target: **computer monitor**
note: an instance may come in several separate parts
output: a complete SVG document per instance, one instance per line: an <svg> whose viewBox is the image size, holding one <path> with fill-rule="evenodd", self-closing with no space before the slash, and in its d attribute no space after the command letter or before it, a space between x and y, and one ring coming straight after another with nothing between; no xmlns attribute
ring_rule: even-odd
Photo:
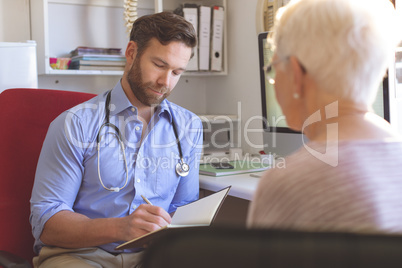
<svg viewBox="0 0 402 268"><path fill-rule="evenodd" d="M259 34L258 39L260 80L261 90L262 110L262 114L264 119L263 123L263 127L265 131L281 133L299 133L301 132L296 132L290 129L286 123L285 116L284 116L278 103L276 100L274 89L274 85L268 83L263 67L271 62L272 54L272 50L269 49L267 42L267 37L269 32L264 32Z"/></svg>
<svg viewBox="0 0 402 268"><path fill-rule="evenodd" d="M263 32L258 35L259 63L260 76L261 94L262 106L263 126L264 132L263 137L264 147L264 151L277 154L282 156L287 155L299 148L307 139L299 132L294 131L287 126L286 120L276 99L274 90L272 84L268 83L263 68L265 65L269 64L273 55L267 44L267 40L268 32ZM389 122L390 122L389 89L388 77L385 77L380 87L373 107L375 112Z"/></svg>

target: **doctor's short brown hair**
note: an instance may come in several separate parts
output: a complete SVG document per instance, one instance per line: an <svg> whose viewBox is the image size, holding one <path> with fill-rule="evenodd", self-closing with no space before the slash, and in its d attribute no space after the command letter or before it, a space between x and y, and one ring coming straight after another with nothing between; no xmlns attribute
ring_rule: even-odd
<svg viewBox="0 0 402 268"><path fill-rule="evenodd" d="M152 38L156 38L162 45L166 45L174 41L182 42L187 46L193 49L197 43L197 36L193 25L182 17L171 12L163 12L155 14L147 15L138 18L134 23L130 35L130 41L136 42L138 49L137 53L141 55L144 50L148 47L149 42Z"/></svg>

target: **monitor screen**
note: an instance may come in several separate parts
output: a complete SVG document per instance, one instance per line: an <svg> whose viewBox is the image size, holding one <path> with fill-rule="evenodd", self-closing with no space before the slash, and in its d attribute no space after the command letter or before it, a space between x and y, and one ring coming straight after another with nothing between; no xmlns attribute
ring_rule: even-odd
<svg viewBox="0 0 402 268"><path fill-rule="evenodd" d="M290 129L286 123L286 119L282 112L280 107L276 100L274 89L272 84L268 83L263 68L265 65L269 64L273 55L267 44L267 38L268 32L259 33L258 39L259 53L259 61L262 107L262 111L264 120L263 127L265 131L280 133L299 133L301 132L296 132ZM384 78L383 82L379 87L377 97L373 106L375 113L389 121L389 111L388 78Z"/></svg>
<svg viewBox="0 0 402 268"><path fill-rule="evenodd" d="M379 89L377 93L377 96L373 105L374 112L378 115L382 117L387 121L390 122L390 114L389 93L389 84L388 73L384 78L382 83L380 84Z"/></svg>

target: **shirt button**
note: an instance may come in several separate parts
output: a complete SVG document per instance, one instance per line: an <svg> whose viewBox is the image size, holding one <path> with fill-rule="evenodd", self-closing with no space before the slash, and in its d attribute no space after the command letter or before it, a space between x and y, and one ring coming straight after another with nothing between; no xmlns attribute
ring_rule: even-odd
<svg viewBox="0 0 402 268"><path fill-rule="evenodd" d="M135 210L137 207L138 206L134 205L131 207Z"/></svg>
<svg viewBox="0 0 402 268"><path fill-rule="evenodd" d="M136 109L133 107L131 109L132 112L135 112Z"/></svg>
<svg viewBox="0 0 402 268"><path fill-rule="evenodd" d="M139 179L137 179L137 183L140 183L141 180Z"/></svg>
<svg viewBox="0 0 402 268"><path fill-rule="evenodd" d="M141 128L138 126L136 126L135 129L137 131L139 131Z"/></svg>

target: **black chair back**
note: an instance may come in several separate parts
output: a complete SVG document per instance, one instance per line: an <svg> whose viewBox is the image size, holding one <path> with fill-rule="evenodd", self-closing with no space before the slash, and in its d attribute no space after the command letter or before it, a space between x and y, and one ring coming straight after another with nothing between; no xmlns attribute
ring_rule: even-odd
<svg viewBox="0 0 402 268"><path fill-rule="evenodd" d="M300 268L355 267L402 267L402 236L379 234L359 234L335 232L310 232L275 230L251 230L235 228L209 227L189 228L178 230L171 230L150 245L147 249L144 256L144 268L151 268L161 267L168 268L213 268L217 267L246 268L268 267L279 268L295 267Z"/></svg>

